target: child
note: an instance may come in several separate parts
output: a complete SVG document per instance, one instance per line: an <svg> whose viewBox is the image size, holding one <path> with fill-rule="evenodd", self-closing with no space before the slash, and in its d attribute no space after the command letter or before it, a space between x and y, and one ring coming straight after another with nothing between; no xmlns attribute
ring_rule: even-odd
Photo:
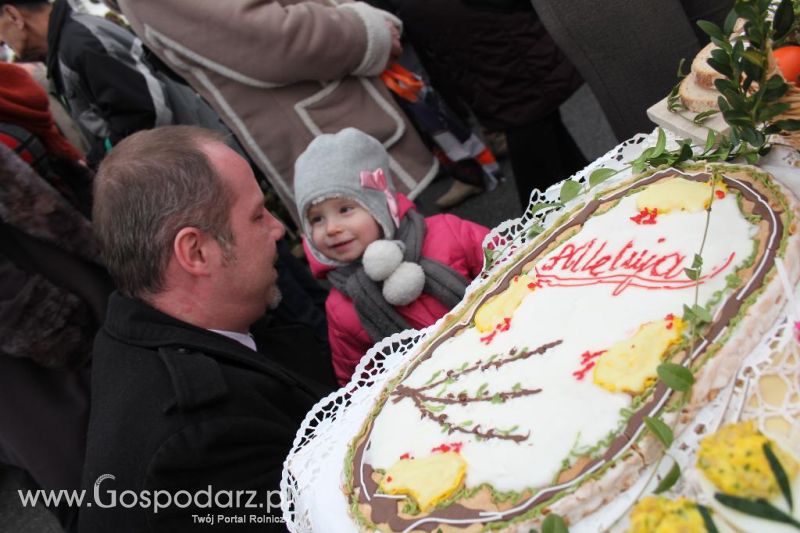
<svg viewBox="0 0 800 533"><path fill-rule="evenodd" d="M326 302L333 365L339 384L346 385L363 355L373 344L387 336L411 328L423 328L432 324L460 301L470 280L479 274L483 265L482 243L488 229L448 214L423 218L405 196L394 192L389 169L389 156L380 142L356 129L348 128L338 133L318 136L296 161L294 184L295 201L303 226L305 250L315 277L328 279L333 287Z"/></svg>

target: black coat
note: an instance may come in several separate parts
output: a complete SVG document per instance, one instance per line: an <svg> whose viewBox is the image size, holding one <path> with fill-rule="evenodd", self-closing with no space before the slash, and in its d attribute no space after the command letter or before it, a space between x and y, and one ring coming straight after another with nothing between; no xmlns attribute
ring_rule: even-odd
<svg viewBox="0 0 800 533"><path fill-rule="evenodd" d="M459 102L468 106L484 126L493 130L504 130L511 127L528 125L554 112L582 83L581 76L556 45L527 1L471 0L390 0L391 6L404 24L404 34L415 48L434 86L449 103L458 109Z"/></svg>
<svg viewBox="0 0 800 533"><path fill-rule="evenodd" d="M273 361L270 355L271 343L259 345L264 354L255 352L231 339L174 319L143 303L114 293L110 299L106 323L96 338L93 356L92 401L83 485L93 506L81 508L80 532L211 531L261 531L284 528L281 524L256 522L265 516L280 517L278 504L277 492L283 463L306 412L330 390ZM183 489L193 495L206 490L221 507L204 507L208 498L202 494L193 501L201 506L181 509L176 504L154 513L154 491L168 491L174 496ZM311 334L285 329L286 346L291 346L293 360L301 364L307 351L317 349ZM220 514L243 517L245 523L221 524L215 518ZM93 500L95 489L100 493L99 504L110 505L115 490L118 501L115 508L102 508ZM213 526L200 524L198 516L214 516ZM235 504L235 491L242 491L239 506ZM177 497L179 505L186 505L186 494ZM124 490L133 490L137 495L120 496ZM119 504L137 504L130 510ZM99 490L93 486L101 478Z"/></svg>

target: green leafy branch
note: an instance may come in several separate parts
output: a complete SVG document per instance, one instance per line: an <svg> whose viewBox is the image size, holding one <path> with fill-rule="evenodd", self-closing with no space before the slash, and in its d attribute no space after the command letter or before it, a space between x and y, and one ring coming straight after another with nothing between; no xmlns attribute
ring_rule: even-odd
<svg viewBox="0 0 800 533"><path fill-rule="evenodd" d="M715 88L722 94L718 99L718 105L725 121L731 126L731 155L754 151L763 156L772 148L767 141L769 135L783 132L800 131L800 120L779 118L790 108L790 104L779 101L789 90L790 86L779 73L771 73L769 60L772 48L786 38L796 25L792 0L782 0L772 17L770 10L771 0L736 0L722 28L708 21L699 21L698 25L717 47L712 52L707 64L725 77L715 81ZM744 18L744 33L733 36L736 18Z"/></svg>

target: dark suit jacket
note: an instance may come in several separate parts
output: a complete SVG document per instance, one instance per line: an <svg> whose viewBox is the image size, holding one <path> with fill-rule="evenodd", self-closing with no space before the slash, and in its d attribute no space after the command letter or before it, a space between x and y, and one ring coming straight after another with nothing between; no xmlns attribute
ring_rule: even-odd
<svg viewBox="0 0 800 533"><path fill-rule="evenodd" d="M296 432L307 411L330 390L273 361L270 345L260 345L261 354L225 337L174 319L139 301L112 294L106 322L95 341L92 382L92 401L83 485L93 506L81 508L80 525L81 532L210 531L261 531L284 528L281 524L263 523L265 516L280 517L280 509L268 507L278 502L277 492L270 497L269 491L278 491L283 461L291 447ZM287 332L296 362L302 360L307 351L317 349L312 335ZM154 491L169 491L174 504L155 510L155 501L168 502L166 492L157 497ZM214 516L213 526L199 524L197 516ZM219 522L218 515L242 518L243 522ZM178 491L188 491L193 504L183 509L189 496ZM237 504L235 491L255 491L242 493ZM116 496L116 507L108 507Z"/></svg>

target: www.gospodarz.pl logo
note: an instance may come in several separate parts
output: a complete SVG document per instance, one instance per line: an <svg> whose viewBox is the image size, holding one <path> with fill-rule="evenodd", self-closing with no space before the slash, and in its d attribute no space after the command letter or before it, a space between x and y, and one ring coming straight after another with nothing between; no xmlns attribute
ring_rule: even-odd
<svg viewBox="0 0 800 533"><path fill-rule="evenodd" d="M202 489L193 491L181 490L173 492L165 490L126 490L118 491L109 484L117 479L113 474L103 474L95 480L90 501L85 490L17 490L23 507L33 507L40 503L46 506L57 506L64 504L70 507L95 507L103 509L110 509L120 507L127 509L138 508L148 510L155 514L163 510L173 508L199 510L258 510L260 514L245 515L237 514L231 516L220 514L192 514L193 523L202 524L229 523L277 523L284 522L280 512L281 496L278 490L263 491L253 490L215 490L211 484Z"/></svg>

